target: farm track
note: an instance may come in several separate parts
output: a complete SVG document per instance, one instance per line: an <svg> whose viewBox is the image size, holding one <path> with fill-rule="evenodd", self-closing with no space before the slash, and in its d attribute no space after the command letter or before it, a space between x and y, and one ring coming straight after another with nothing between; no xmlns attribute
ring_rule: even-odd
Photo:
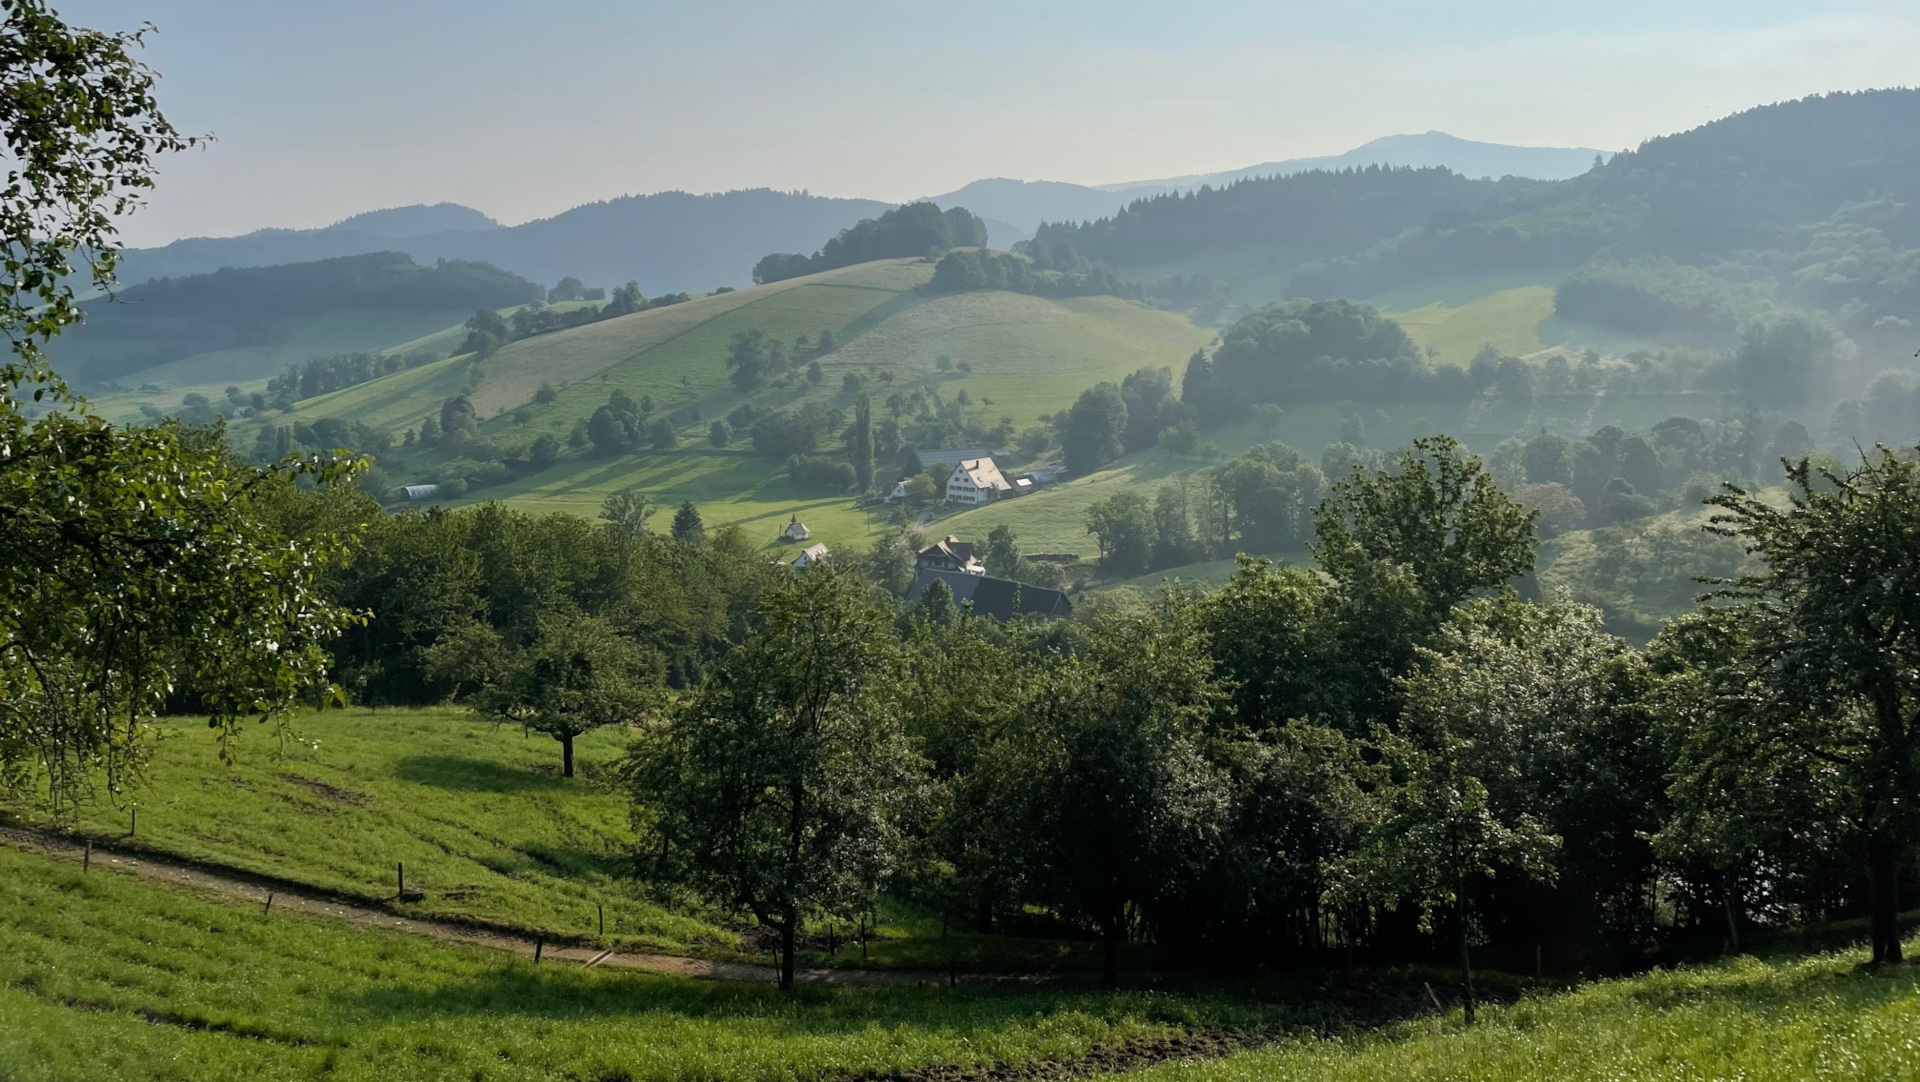
<svg viewBox="0 0 1920 1082"><path fill-rule="evenodd" d="M140 850L94 844L91 860L105 869L228 899L240 899L267 907L270 894L272 911L286 909L336 918L356 925L384 928L443 941L485 946L543 960L639 971L697 979L773 983L779 974L774 966L638 952L609 952L598 946L566 941L545 941L519 933L449 920L415 917L298 883L168 857ZM1091 974L951 974L945 971L853 969L798 969L795 979L814 984L861 986L911 987L942 984L993 985L1090 982L1098 978ZM0 827L0 843L76 865L84 860L85 844L62 835L12 826Z"/></svg>

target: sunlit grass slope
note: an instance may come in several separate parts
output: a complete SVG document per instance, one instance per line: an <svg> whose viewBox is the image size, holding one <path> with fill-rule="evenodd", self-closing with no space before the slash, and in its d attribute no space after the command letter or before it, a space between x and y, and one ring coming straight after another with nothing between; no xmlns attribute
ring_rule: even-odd
<svg viewBox="0 0 1920 1082"><path fill-rule="evenodd" d="M1498 291L1457 305L1438 300L1408 310L1388 311L1422 351L1432 349L1434 362L1464 367L1484 346L1491 345L1503 355L1522 356L1546 348L1539 334L1540 324L1553 314L1554 288L1544 285L1531 285Z"/></svg>
<svg viewBox="0 0 1920 1082"><path fill-rule="evenodd" d="M1022 1064L1081 1056L1094 1047L1188 1028L1258 1025L1279 1012L1218 997L1037 989L995 991L900 988L803 987L788 997L768 986L705 982L519 960L485 948L443 945L376 928L207 901L96 868L90 874L16 851L0 852L0 1077L28 1082L275 1082L282 1079L450 1082L576 1079L675 1082L788 1082L869 1076L936 1065Z"/></svg>
<svg viewBox="0 0 1920 1082"><path fill-rule="evenodd" d="M920 389L952 402L963 392L989 425L1004 416L1023 426L1070 405L1084 389L1147 366L1179 367L1213 335L1180 315L1109 297L1056 300L996 292L930 297L916 291L932 272L923 260L889 260L708 297L515 343L480 364L481 379L472 385L473 358L460 356L300 403L299 418L338 416L378 425L399 436L468 386L485 436L529 442L543 433L563 436L618 391L653 402L655 418L672 414L679 420L678 448L609 458L571 449L546 471L472 493L469 500L496 499L527 510L595 514L608 494L632 486L665 506L694 501L709 524L740 523L752 537L770 542L790 517L798 514L820 540L836 546L865 544L880 528L880 518L854 509L850 497L797 488L784 478L780 463L751 456L745 436L719 450L706 441L708 425L744 401L773 409L821 401L850 411L855 395L844 388L846 374L860 374L877 400ZM838 347L820 358L822 380L741 392L730 384L725 359L732 336L754 329L789 344L830 331ZM395 453L384 463L402 482L427 471L449 451ZM558 392L551 403L534 401L543 383Z"/></svg>
<svg viewBox="0 0 1920 1082"><path fill-rule="evenodd" d="M409 913L460 918L569 936L596 931L596 904L606 905L609 940L683 950L698 936L729 944L733 938L707 922L669 912L642 898L631 875L627 800L599 777L625 743L612 729L587 734L579 744L582 777L560 778L558 745L552 739L470 718L460 711L353 711L304 716L284 744L265 731L249 731L236 743L237 762L220 763L218 742L202 721L168 721L150 772L150 785L134 792L139 833L129 840L129 809L103 802L85 810L75 828L92 836L363 898L392 900L397 861L407 865L407 886L425 889L425 900L405 906Z"/></svg>
<svg viewBox="0 0 1920 1082"><path fill-rule="evenodd" d="M1137 1082L1369 1082L1386 1079L1402 1082L1687 1082L1739 1079L1743 1082L1855 1082L1920 1078L1920 972L1908 966L1877 974L1859 971L1860 951L1769 963L1750 959L1599 983L1565 994L1523 1000L1511 1006L1485 1008L1473 1028L1462 1026L1458 1017L1404 1023L1366 1036L1304 1040L1208 1062L1163 1066L1126 1075Z"/></svg>

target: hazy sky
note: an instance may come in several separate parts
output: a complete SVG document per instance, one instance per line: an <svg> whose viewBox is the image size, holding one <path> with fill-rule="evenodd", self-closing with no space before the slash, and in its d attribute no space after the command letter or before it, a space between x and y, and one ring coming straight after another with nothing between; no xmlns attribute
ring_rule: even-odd
<svg viewBox="0 0 1920 1082"><path fill-rule="evenodd" d="M985 175L1105 183L1233 168L1280 158L1339 152L1379 135L1437 129L1485 141L1617 149L1763 102L1827 91L1920 82L1920 4L1873 1L1827 3L1778 0L1452 0L1448 2L1196 0L1185 2L990 0L984 2L703 0L658 5L641 0L321 0L55 0L70 21L109 28L158 23L146 58L163 73L162 104L180 128L217 134L212 147L170 160L151 206L125 224L133 245L274 226L315 227L362 210L419 202L459 201L513 223L622 193L764 187L897 200L945 191Z"/></svg>

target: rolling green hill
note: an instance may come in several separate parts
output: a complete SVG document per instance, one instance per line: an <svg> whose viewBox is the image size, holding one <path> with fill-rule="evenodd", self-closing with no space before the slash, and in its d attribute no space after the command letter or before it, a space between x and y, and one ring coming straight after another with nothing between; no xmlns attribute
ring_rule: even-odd
<svg viewBox="0 0 1920 1082"><path fill-rule="evenodd" d="M617 391L655 403L654 417L677 416L679 447L605 459L587 450L568 450L553 467L475 492L469 499L497 499L526 509L595 514L610 493L633 486L666 506L693 500L711 524L738 522L769 539L796 513L828 544L861 544L879 527L878 517L854 509L848 497L800 488L782 477L779 463L752 455L743 438L723 449L706 442L708 424L743 403L784 409L815 401L850 410L854 396L842 383L849 372L865 378L876 400L917 389L950 401L963 391L989 421L1005 416L1021 427L1068 406L1087 387L1149 365L1178 368L1213 336L1183 316L1112 297L1053 299L994 291L926 297L915 290L933 271L925 261L902 259L876 262L707 297L510 344L485 361L459 356L298 403L292 416L271 418L276 425L336 416L384 428L399 438L469 386L482 438L496 446L525 445L544 433L563 438ZM753 329L785 342L830 331L839 347L818 358L823 379L743 392L731 385L724 362L731 337ZM396 449L381 462L396 482L405 483L468 451L451 447ZM551 402L534 401L543 384L557 392ZM245 446L253 427L243 423L234 434Z"/></svg>

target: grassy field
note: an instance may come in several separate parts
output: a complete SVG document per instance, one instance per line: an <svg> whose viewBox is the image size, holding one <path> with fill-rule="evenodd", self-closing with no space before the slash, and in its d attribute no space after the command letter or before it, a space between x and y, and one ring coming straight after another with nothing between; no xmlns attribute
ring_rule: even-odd
<svg viewBox="0 0 1920 1082"><path fill-rule="evenodd" d="M409 916L444 918L615 947L765 962L740 941L730 916L664 906L648 896L634 862L627 800L609 774L627 739L616 730L598 730L579 739L577 779L560 778L558 744L452 710L336 710L300 717L285 742L266 731L249 731L234 746L236 761L223 764L216 736L196 719L167 720L145 786L120 805L95 803L65 828L108 844L279 879L383 906ZM1099 968L1091 941L977 935L899 900L883 899L868 953L809 942L801 955L803 965L1014 971ZM396 862L404 862L408 887L425 890L424 899L397 905ZM1140 945L1126 959L1131 968L1156 965L1152 950ZM605 906L606 932L599 934L597 906ZM128 835L137 808L137 835Z"/></svg>
<svg viewBox="0 0 1920 1082"><path fill-rule="evenodd" d="M1553 313L1554 293L1552 286L1530 285L1498 291L1454 306L1438 300L1415 308L1388 311L1389 315L1403 327L1419 349L1435 351L1432 355L1436 363L1465 367L1483 347L1490 344L1506 356L1524 356L1547 347L1539 335L1539 325Z"/></svg>
<svg viewBox="0 0 1920 1082"><path fill-rule="evenodd" d="M1860 952L1771 960L1748 958L1600 983L1483 1008L1477 1025L1462 1026L1458 1011L1367 1029L1297 986L1270 983L1214 993L1116 992L1041 987L981 988L804 986L788 997L770 988L531 962L478 946L448 945L322 917L236 906L154 886L101 866L90 872L10 849L0 853L0 1076L17 1082L332 1079L486 1080L551 1079L778 1082L858 1078L939 1066L978 1077L1015 1077L1132 1040L1250 1028L1296 1034L1275 1045L1218 1059L1188 1059L1126 1074L1142 1082L1420 1080L1453 1082L1667 1080L1907 1079L1920 1076L1920 972L1909 966L1877 975L1859 970Z"/></svg>
<svg viewBox="0 0 1920 1082"><path fill-rule="evenodd" d="M449 711L351 711L305 716L284 746L268 731L248 731L237 744L238 762L223 765L214 735L201 721L167 721L146 788L134 792L139 834L128 839L129 809L101 802L85 810L75 828L93 837L382 902L395 895L395 863L405 862L409 887L425 888L426 899L399 908L410 914L459 918L565 936L589 936L596 928L596 904L606 905L609 942L685 952L698 941L724 950L734 937L706 921L668 911L642 897L630 870L626 799L602 778L625 744L618 732L600 729L578 744L581 777L562 779L556 742Z"/></svg>
<svg viewBox="0 0 1920 1082"><path fill-rule="evenodd" d="M1373 1033L1333 1040L1305 1039L1212 1061L1158 1067L1125 1075L1134 1082L1370 1082L1389 1078L1398 1082L1646 1082L1879 1080L1920 1079L1920 970L1907 966L1881 974L1862 973L1860 951L1769 962L1751 958L1589 985L1566 994L1524 999L1510 1006L1486 1008L1474 1027L1461 1026L1458 1016L1404 1023Z"/></svg>
<svg viewBox="0 0 1920 1082"><path fill-rule="evenodd" d="M453 946L322 918L230 906L145 884L97 867L91 874L15 851L0 854L0 1070L9 1082L114 1082L155 1079L264 1082L322 1077L338 1080L660 1080L664 1082L779 1082L857 1077L938 1065L1022 1064L1081 1056L1095 1046L1201 1028L1239 1027L1314 1016L1224 996L1030 989L805 987L786 997L769 986L718 983L549 964L541 966L481 947Z"/></svg>

